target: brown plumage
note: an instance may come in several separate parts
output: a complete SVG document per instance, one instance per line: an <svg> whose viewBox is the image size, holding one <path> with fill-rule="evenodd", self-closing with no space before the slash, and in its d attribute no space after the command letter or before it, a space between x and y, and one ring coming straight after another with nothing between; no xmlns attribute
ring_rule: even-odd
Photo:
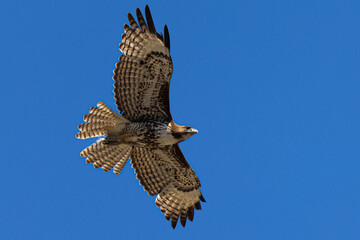
<svg viewBox="0 0 360 240"><path fill-rule="evenodd" d="M187 139L198 131L190 127L177 125L173 120L170 112L169 95L170 80L173 72L173 66L170 54L170 40L168 28L164 26L164 35L157 33L149 8L145 6L145 19L140 10L136 10L137 21L129 12L128 17L130 26L126 24L124 26L125 32L122 36L122 41L119 47L123 54L119 59L114 72L114 90L117 108L121 115L117 114L100 101L97 107L90 108L90 113L84 116L84 122L78 126L80 131L75 137L82 139L100 136L106 136L82 151L81 156L86 157L86 163L93 163L95 168L101 168L105 171L113 170L116 174L120 173L129 158L141 185L152 196L157 195L155 203L165 215L166 220L171 220L171 225L174 229L179 219L183 227L188 219L193 222L194 214L194 209L201 210L200 201L206 202L200 191L200 181L180 150L178 143Z"/></svg>

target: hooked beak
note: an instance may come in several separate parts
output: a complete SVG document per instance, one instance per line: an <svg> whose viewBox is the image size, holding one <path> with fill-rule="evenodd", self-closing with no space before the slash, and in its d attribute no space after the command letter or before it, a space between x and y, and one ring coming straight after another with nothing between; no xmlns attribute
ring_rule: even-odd
<svg viewBox="0 0 360 240"><path fill-rule="evenodd" d="M189 132L194 134L198 133L198 130L197 130L193 128L192 127L189 131Z"/></svg>

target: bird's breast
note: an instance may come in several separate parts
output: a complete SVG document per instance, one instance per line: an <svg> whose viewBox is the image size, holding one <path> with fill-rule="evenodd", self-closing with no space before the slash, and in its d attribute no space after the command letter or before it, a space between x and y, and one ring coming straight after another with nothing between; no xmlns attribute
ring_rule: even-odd
<svg viewBox="0 0 360 240"><path fill-rule="evenodd" d="M166 124L165 126L158 129L157 136L157 140L156 140L158 144L165 145L172 145L177 143L180 141L179 137L174 136L173 132L169 128Z"/></svg>
<svg viewBox="0 0 360 240"><path fill-rule="evenodd" d="M144 122L140 123L139 122L135 123L131 123L127 128L124 134L128 136L127 141L139 144L153 144L168 145L172 145L178 143L179 139L175 138L172 133L172 132L169 128L168 124L153 122Z"/></svg>

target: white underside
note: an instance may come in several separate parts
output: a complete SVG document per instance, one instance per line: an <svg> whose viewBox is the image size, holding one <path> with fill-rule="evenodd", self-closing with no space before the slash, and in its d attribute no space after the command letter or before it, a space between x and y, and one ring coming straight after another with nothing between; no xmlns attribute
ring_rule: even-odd
<svg viewBox="0 0 360 240"><path fill-rule="evenodd" d="M160 137L157 141L159 144L164 145L171 145L175 144L179 142L179 139L174 138L168 126L166 129L161 129Z"/></svg>

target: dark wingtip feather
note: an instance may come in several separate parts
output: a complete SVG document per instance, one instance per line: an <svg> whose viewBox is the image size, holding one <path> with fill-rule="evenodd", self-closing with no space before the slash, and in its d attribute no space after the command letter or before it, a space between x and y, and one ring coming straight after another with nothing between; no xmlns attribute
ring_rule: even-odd
<svg viewBox="0 0 360 240"><path fill-rule="evenodd" d="M192 222L194 218L194 207L190 207L188 210L187 216L190 222L191 221Z"/></svg>
<svg viewBox="0 0 360 240"><path fill-rule="evenodd" d="M200 201L196 202L198 203L195 203L194 207L195 205L195 209L199 210L203 209L201 207Z"/></svg>
<svg viewBox="0 0 360 240"><path fill-rule="evenodd" d="M205 198L204 198L202 194L199 198L202 202L206 202Z"/></svg>
<svg viewBox="0 0 360 240"><path fill-rule="evenodd" d="M125 31L129 31L131 28L126 24L124 24L124 29Z"/></svg>
<svg viewBox="0 0 360 240"><path fill-rule="evenodd" d="M180 217L180 221L182 226L185 227L187 218L187 213L183 214L185 213L181 213Z"/></svg>
<svg viewBox="0 0 360 240"><path fill-rule="evenodd" d="M177 219L173 218L171 220L171 225L174 230L176 226L177 225L178 219L176 218Z"/></svg>
<svg viewBox="0 0 360 240"><path fill-rule="evenodd" d="M165 45L170 51L170 38L168 28L166 24L164 27L165 44Z"/></svg>
<svg viewBox="0 0 360 240"><path fill-rule="evenodd" d="M184 228L185 227L187 218L183 218L185 219L180 219L181 224Z"/></svg>
<svg viewBox="0 0 360 240"><path fill-rule="evenodd" d="M148 28L141 12L139 8L137 8L136 11L137 16L140 27L142 31L147 31L148 29Z"/></svg>
<svg viewBox="0 0 360 240"><path fill-rule="evenodd" d="M146 5L145 10L145 15L148 27L151 33L156 33L156 29L154 24L150 10L148 5Z"/></svg>
<svg viewBox="0 0 360 240"><path fill-rule="evenodd" d="M192 222L194 219L194 207L190 207L188 211L188 212L187 216L190 222Z"/></svg>
<svg viewBox="0 0 360 240"><path fill-rule="evenodd" d="M128 12L128 18L129 22L132 27L139 28L139 27L136 21L130 12L129 14Z"/></svg>

